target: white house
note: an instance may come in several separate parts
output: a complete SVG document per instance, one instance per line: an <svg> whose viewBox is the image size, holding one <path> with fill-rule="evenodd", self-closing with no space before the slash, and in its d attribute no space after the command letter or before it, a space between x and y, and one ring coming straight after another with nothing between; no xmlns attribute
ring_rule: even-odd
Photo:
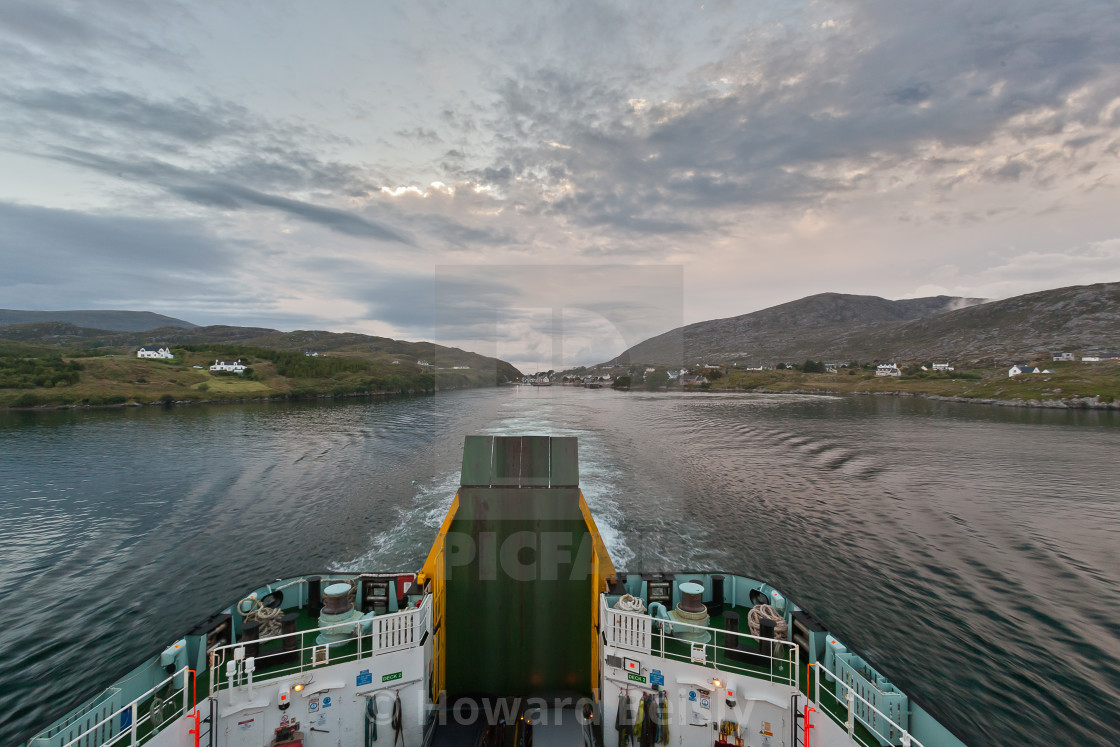
<svg viewBox="0 0 1120 747"><path fill-rule="evenodd" d="M1083 356L1081 360L1084 362L1100 362L1102 357L1098 356Z"/></svg>
<svg viewBox="0 0 1120 747"><path fill-rule="evenodd" d="M1009 377L1014 377L1021 374L1030 373L1032 374L1041 372L1037 367L1024 364L1016 364L1009 369Z"/></svg>
<svg viewBox="0 0 1120 747"><path fill-rule="evenodd" d="M418 359L416 363L416 365L423 367L429 367L431 364L425 359Z"/></svg>
<svg viewBox="0 0 1120 747"><path fill-rule="evenodd" d="M1074 361L1076 356L1071 352L1053 352L1052 355L1052 361Z"/></svg>
<svg viewBox="0 0 1120 747"><path fill-rule="evenodd" d="M900 377L902 373L895 363L884 363L877 366L875 375L881 377Z"/></svg>
<svg viewBox="0 0 1120 747"><path fill-rule="evenodd" d="M137 353L137 358L162 359L169 359L174 358L168 345L148 345L140 347Z"/></svg>
<svg viewBox="0 0 1120 747"><path fill-rule="evenodd" d="M954 367L948 363L936 363L936 362L932 364L932 369L935 371L955 371Z"/></svg>
<svg viewBox="0 0 1120 747"><path fill-rule="evenodd" d="M216 360L214 365L209 368L210 372L222 372L242 374L246 371L246 366L238 360L234 362L229 362Z"/></svg>
<svg viewBox="0 0 1120 747"><path fill-rule="evenodd" d="M709 379L707 377L695 375L680 375L680 384L683 386L698 386L710 383Z"/></svg>

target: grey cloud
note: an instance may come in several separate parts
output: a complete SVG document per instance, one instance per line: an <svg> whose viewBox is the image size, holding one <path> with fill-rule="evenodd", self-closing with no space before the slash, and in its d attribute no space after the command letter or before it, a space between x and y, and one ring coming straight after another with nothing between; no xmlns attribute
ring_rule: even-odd
<svg viewBox="0 0 1120 747"><path fill-rule="evenodd" d="M184 221L144 219L110 215L100 215L0 202L0 291L10 304L22 303L32 308L42 303L43 288L51 288L50 298L55 307L80 301L95 304L108 300L134 297L138 289L158 281L161 293L186 297L199 294L213 296L235 291L234 283L222 281L236 269L238 253L213 236Z"/></svg>
<svg viewBox="0 0 1120 747"><path fill-rule="evenodd" d="M21 38L29 39L41 44L68 46L76 44L88 44L108 37L104 30L87 20L60 10L44 2L21 2L14 0L0 4L0 28Z"/></svg>
<svg viewBox="0 0 1120 747"><path fill-rule="evenodd" d="M396 135L406 138L426 143L437 143L442 142L441 136L433 130L417 126L410 129L397 131Z"/></svg>
<svg viewBox="0 0 1120 747"><path fill-rule="evenodd" d="M5 0L0 6L0 33L59 55L82 58L104 52L114 55L124 54L133 59L140 59L146 64L176 64L182 69L182 58L153 39L153 34L138 32L136 25L154 20L154 11L143 3L120 3L76 4L68 8L41 0ZM158 9L160 20L165 23L171 20L182 21L186 11L178 3L162 3ZM40 62L48 65L67 64L48 57Z"/></svg>
<svg viewBox="0 0 1120 747"><path fill-rule="evenodd" d="M231 210L254 206L274 209L284 213L350 236L378 239L412 245L411 239L388 227L349 212L270 194L156 161L126 162L66 148L52 158L117 176L130 178L150 184L196 204Z"/></svg>
<svg viewBox="0 0 1120 747"><path fill-rule="evenodd" d="M916 156L924 144L979 146L1004 133L1019 138L1053 136L1073 123L1097 128L1108 105L1119 94L1120 19L1105 1L1068 6L1047 3L940 3L904 13L891 2L867 2L852 6L845 25L825 34L797 18L772 37L749 35L725 58L692 76L699 85L678 89L669 103L652 102L646 115L636 115L626 103L649 74L641 65L627 71L630 78L605 79L576 69L543 68L503 81L496 89L502 107L490 127L507 134L505 148L489 168L474 171L476 178L491 182L568 180L574 192L550 208L586 225L654 233L702 230L711 220L682 217L678 207L712 208L782 204L811 205L857 187L862 176L842 176L843 172L889 168L929 168L935 164ZM1012 178L1030 172L1032 164L1010 166L998 176ZM716 89L705 83L715 78L729 81ZM1066 103L1073 92L1080 92L1076 106Z"/></svg>
<svg viewBox="0 0 1120 747"><path fill-rule="evenodd" d="M0 93L0 99L9 105L21 107L37 115L51 114L104 126L165 135L194 144L206 144L221 136L244 132L248 112L241 107L219 103L202 104L181 98L170 102L156 102L124 91L104 90L78 93L40 89L36 90L20 90Z"/></svg>

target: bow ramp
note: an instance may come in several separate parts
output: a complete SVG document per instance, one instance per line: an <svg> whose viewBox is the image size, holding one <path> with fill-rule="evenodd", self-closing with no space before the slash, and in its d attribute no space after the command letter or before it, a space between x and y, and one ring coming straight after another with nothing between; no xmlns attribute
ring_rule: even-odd
<svg viewBox="0 0 1120 747"><path fill-rule="evenodd" d="M437 655L436 692L445 691L451 700L464 696L522 699L549 692L590 696L598 680L596 627L598 623L598 595L606 590L606 578L615 572L580 490L576 438L536 436L508 437L468 436L465 442L460 490L421 574L433 584Z"/></svg>

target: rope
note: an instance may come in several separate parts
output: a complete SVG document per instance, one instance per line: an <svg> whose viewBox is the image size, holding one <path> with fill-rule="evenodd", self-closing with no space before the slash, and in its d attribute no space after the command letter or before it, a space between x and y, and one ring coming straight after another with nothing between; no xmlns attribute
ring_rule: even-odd
<svg viewBox="0 0 1120 747"><path fill-rule="evenodd" d="M367 696L365 719L365 747L372 747L373 743L377 741L377 719L376 698L373 696Z"/></svg>
<svg viewBox="0 0 1120 747"><path fill-rule="evenodd" d="M615 727L618 734L618 747L632 747L634 740L634 728L633 719L629 697L625 691L620 690L616 718Z"/></svg>
<svg viewBox="0 0 1120 747"><path fill-rule="evenodd" d="M616 603L613 608L621 611L643 613L647 610L643 601L629 594L624 594Z"/></svg>
<svg viewBox="0 0 1120 747"><path fill-rule="evenodd" d="M166 718L165 710L167 705L169 705L169 701L165 700L159 693L155 693L150 701L149 710L149 720L152 725L153 733L158 732L165 722Z"/></svg>
<svg viewBox="0 0 1120 747"><path fill-rule="evenodd" d="M760 621L763 617L775 621L775 626L774 635L776 640L783 640L787 638L788 626L784 617L774 610L769 604L755 605L748 613L748 624L751 635L756 636L760 636L761 625Z"/></svg>
<svg viewBox="0 0 1120 747"><path fill-rule="evenodd" d="M398 691L392 708L391 725L394 731L394 738L393 747L395 747L399 736L402 745L404 744L403 731L402 706L401 699Z"/></svg>
<svg viewBox="0 0 1120 747"><path fill-rule="evenodd" d="M670 717L667 702L667 697L664 690L658 690L658 698L660 713L660 743L663 745L669 745L669 725Z"/></svg>
<svg viewBox="0 0 1120 747"><path fill-rule="evenodd" d="M284 615L283 609L266 607L262 601L250 596L242 600L237 606L238 612L243 616L243 623L255 619L260 625L259 637L271 637L281 634L280 618ZM242 605L246 602L255 603L256 608L247 613L242 610Z"/></svg>
<svg viewBox="0 0 1120 747"><path fill-rule="evenodd" d="M280 618L284 615L283 609L266 607L260 599L250 596L241 600L236 607L238 613L242 615L243 622L254 620L260 624L259 637L270 637L280 635L281 631ZM270 590L266 596L298 584L308 583L305 578L300 578L275 588L268 587ZM251 610L247 613L243 611L242 606L247 602L255 604L256 608ZM350 596L357 592L355 587L351 585Z"/></svg>

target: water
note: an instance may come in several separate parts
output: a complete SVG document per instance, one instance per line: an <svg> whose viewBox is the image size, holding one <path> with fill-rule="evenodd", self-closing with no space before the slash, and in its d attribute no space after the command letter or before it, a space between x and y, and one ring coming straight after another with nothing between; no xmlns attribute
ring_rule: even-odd
<svg viewBox="0 0 1120 747"><path fill-rule="evenodd" d="M765 578L789 593L974 745L1111 744L1120 723L1120 419L1113 413L1018 410L897 398L722 395L649 395L551 387L456 393L432 398L377 401L0 414L0 597L6 626L0 629L0 735L16 743L121 675L249 588L276 577L325 570L415 570L420 565L457 486L462 437L469 433L580 436L582 486L619 569L717 569Z"/></svg>

